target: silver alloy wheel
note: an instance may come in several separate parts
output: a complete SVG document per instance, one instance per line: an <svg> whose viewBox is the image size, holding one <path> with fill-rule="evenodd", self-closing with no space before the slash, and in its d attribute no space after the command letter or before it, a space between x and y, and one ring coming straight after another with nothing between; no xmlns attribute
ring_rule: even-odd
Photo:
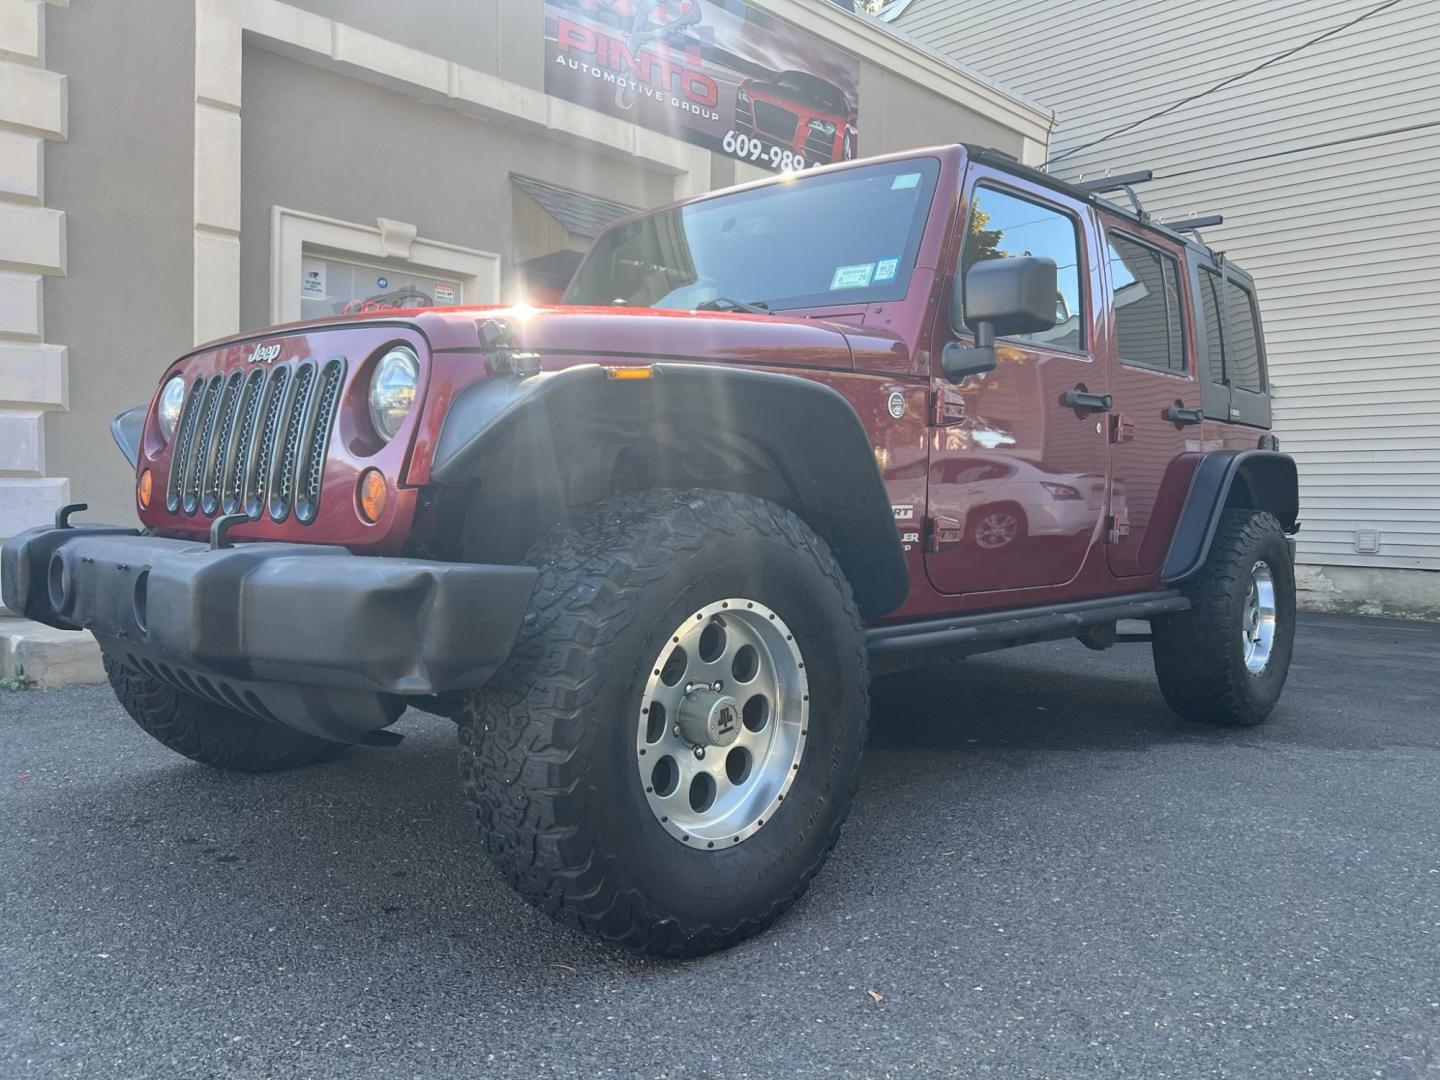
<svg viewBox="0 0 1440 1080"><path fill-rule="evenodd" d="M989 550L1001 548L1013 542L1019 535L1019 520L1013 513L1005 511L994 511L984 516L977 524L974 533L975 542L978 547Z"/></svg>
<svg viewBox="0 0 1440 1080"><path fill-rule="evenodd" d="M1261 674L1268 665L1273 647L1277 622L1276 592L1273 576L1267 562L1257 561L1252 568L1249 586L1242 614L1241 638L1247 670L1253 675Z"/></svg>
<svg viewBox="0 0 1440 1080"><path fill-rule="evenodd" d="M809 685L802 655L787 624L766 606L744 598L728 598L699 609L672 631L669 641L653 661L642 699L635 744L639 776L652 812L670 834L683 843L704 849L732 847L753 835L779 809L800 767L808 733Z"/></svg>

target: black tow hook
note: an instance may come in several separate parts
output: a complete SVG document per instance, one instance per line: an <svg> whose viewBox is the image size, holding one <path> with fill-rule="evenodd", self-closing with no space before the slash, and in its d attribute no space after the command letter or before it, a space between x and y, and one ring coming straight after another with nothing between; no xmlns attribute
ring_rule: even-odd
<svg viewBox="0 0 1440 1080"><path fill-rule="evenodd" d="M60 529L74 528L69 523L70 516L74 513L88 510L88 503L81 503L67 504L58 509L55 516L55 528Z"/></svg>
<svg viewBox="0 0 1440 1080"><path fill-rule="evenodd" d="M247 513L233 513L216 518L212 523L210 529L210 550L217 550L224 549L232 546L228 539L228 534L231 528L237 525L245 523L251 520Z"/></svg>

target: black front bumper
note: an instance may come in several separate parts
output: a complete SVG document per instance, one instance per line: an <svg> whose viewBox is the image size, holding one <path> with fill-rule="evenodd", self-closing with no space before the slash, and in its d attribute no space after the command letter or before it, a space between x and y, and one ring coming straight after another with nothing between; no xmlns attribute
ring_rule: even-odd
<svg viewBox="0 0 1440 1080"><path fill-rule="evenodd" d="M105 653L177 688L229 707L331 739L355 742L394 721L407 698L474 689L484 684L508 655L526 611L537 572L531 567L487 566L353 555L342 547L260 542L213 550L204 543L144 536L132 530L100 526L32 529L7 541L0 554L4 604L27 617L59 628L92 631Z"/></svg>

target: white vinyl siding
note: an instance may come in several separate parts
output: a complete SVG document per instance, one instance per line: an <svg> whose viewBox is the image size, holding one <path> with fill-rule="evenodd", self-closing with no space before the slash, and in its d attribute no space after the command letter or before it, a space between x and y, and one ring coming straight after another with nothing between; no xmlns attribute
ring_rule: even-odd
<svg viewBox="0 0 1440 1080"><path fill-rule="evenodd" d="M1255 276L1267 347L1276 434L1302 470L1302 563L1440 570L1440 235L1440 126L1254 161L1243 160L1440 120L1440 2L1404 1L1252 76L1051 166L1068 180L1151 167L1159 178L1137 189L1147 208L1162 220L1221 212L1226 224L1205 231L1205 239ZM1376 7L1380 0L1220 0L1207 4L1136 4L1131 0L915 0L892 25L1056 110L1052 158L1211 86ZM1379 553L1357 553L1356 532L1377 531Z"/></svg>

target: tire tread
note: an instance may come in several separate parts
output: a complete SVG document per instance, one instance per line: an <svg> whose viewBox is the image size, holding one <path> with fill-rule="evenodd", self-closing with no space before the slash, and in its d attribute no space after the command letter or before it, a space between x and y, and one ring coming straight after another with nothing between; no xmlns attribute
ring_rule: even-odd
<svg viewBox="0 0 1440 1080"><path fill-rule="evenodd" d="M1173 710L1188 719L1223 726L1252 726L1266 720L1274 703L1259 701L1235 646L1236 629L1231 610L1235 593L1249 574L1258 550L1286 542L1279 520L1268 512L1240 509L1223 510L1205 565L1180 587L1192 602L1191 610L1155 618L1152 622L1154 663L1162 695ZM1271 661L1288 666L1294 607L1293 574L1287 570L1287 576L1276 583L1281 625L1276 632L1286 634L1285 648L1277 647Z"/></svg>
<svg viewBox="0 0 1440 1080"><path fill-rule="evenodd" d="M254 773L286 770L328 760L338 756L345 746L243 715L172 688L107 654L103 656L104 669L118 700L142 730L172 750L203 765L220 770Z"/></svg>

